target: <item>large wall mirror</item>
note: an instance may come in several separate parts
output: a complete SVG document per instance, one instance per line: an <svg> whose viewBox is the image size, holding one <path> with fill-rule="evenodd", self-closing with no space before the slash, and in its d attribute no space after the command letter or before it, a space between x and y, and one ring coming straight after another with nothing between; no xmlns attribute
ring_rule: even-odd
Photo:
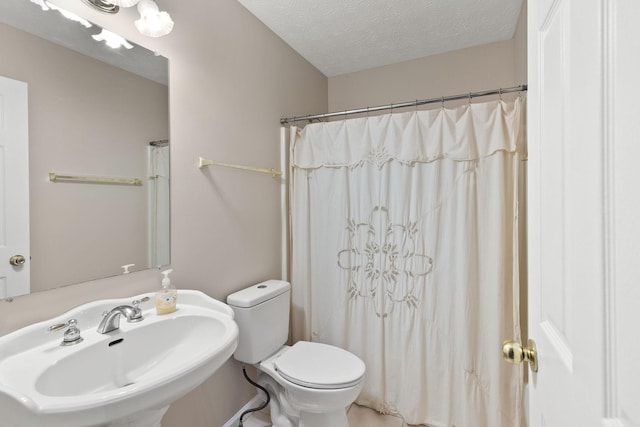
<svg viewBox="0 0 640 427"><path fill-rule="evenodd" d="M32 0L0 0L0 76L27 84L28 90L28 139L29 199L30 248L23 266L12 267L15 272L25 271L30 278L24 292L0 293L1 298L123 274L123 265L134 264L130 271L169 265L169 153L168 60L139 46L112 48L92 37L103 30L94 25L89 27L65 16L58 10L45 10ZM52 173L64 176L98 178L97 182L49 180ZM111 178L138 179L139 183L131 184L110 182Z"/></svg>

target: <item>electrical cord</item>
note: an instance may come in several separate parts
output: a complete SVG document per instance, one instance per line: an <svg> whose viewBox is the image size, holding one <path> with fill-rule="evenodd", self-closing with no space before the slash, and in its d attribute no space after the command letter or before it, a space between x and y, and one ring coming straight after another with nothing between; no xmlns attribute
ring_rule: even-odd
<svg viewBox="0 0 640 427"><path fill-rule="evenodd" d="M266 401L258 407L246 410L241 415L239 421L239 427L243 427L243 419L245 415L264 409L268 405L270 401L270 396L266 388L262 386L251 380L246 372L245 365L242 369L245 378L249 383L258 388L264 392L266 396Z"/></svg>

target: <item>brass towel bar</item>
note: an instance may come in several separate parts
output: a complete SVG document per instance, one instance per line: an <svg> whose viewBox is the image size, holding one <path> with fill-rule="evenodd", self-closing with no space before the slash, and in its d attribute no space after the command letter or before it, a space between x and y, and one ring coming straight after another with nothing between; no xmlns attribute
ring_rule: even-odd
<svg viewBox="0 0 640 427"><path fill-rule="evenodd" d="M202 168L206 166L219 166L244 170L269 174L273 176L271 177L281 176L282 172L278 170L272 169L258 168L247 166L220 162L199 157L199 168Z"/></svg>
<svg viewBox="0 0 640 427"><path fill-rule="evenodd" d="M61 175L54 173L49 173L49 179L51 182L64 181L74 182L106 184L127 185L139 186L142 185L142 181L137 178L120 178L100 177L78 176L65 175Z"/></svg>

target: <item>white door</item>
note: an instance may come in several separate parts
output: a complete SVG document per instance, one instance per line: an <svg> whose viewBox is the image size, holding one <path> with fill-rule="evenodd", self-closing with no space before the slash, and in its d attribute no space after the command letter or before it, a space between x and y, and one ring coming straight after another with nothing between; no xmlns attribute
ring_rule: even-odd
<svg viewBox="0 0 640 427"><path fill-rule="evenodd" d="M537 343L539 370L529 376L530 404L529 426L536 427L640 426L640 234L640 101L637 80L640 75L640 1L633 0L528 0L528 50L529 232L529 335Z"/></svg>
<svg viewBox="0 0 640 427"><path fill-rule="evenodd" d="M30 288L29 235L29 183L28 160L28 127L27 84L0 76L0 298L4 298L29 293ZM14 265L10 264L12 258Z"/></svg>

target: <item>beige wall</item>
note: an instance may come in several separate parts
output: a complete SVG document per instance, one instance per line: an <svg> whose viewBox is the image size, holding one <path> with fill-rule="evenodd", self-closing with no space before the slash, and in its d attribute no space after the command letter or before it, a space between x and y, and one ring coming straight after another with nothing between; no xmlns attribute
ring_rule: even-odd
<svg viewBox="0 0 640 427"><path fill-rule="evenodd" d="M514 39L436 55L428 57L335 77L329 79L329 110L337 111L424 99L518 85L524 83L516 78L514 53L515 47ZM456 105L450 102L446 106Z"/></svg>
<svg viewBox="0 0 640 427"><path fill-rule="evenodd" d="M514 37L510 40L483 45L441 54L330 78L328 99L330 112L423 99L526 84L526 2L525 0ZM447 106L457 105L450 102Z"/></svg>
<svg viewBox="0 0 640 427"><path fill-rule="evenodd" d="M171 35L156 39L144 37L136 32L133 22L137 18L135 8L127 9L114 16L97 13L78 0L53 0L58 4L169 58L170 62L170 125L172 181L172 253L173 281L178 287L198 289L222 301L230 293L261 280L280 277L280 248L279 181L266 175L219 168L197 169L198 156L262 167L279 167L279 118L287 116L327 111L327 79L265 27L235 0L192 0L188 2L157 1L161 9L167 9L176 23ZM181 426L198 427L221 426L255 394L255 389L244 380L239 364L231 360L201 386L172 406L163 421L163 427ZM15 299L19 304L4 302L0 308L6 319L30 310L25 322L44 319L38 312L42 295L36 294ZM46 292L47 307L66 309L67 305L84 302L88 284ZM136 294L154 286L137 282L134 278L109 283L109 297L130 295L134 280ZM12 330L0 326L0 333Z"/></svg>
<svg viewBox="0 0 640 427"><path fill-rule="evenodd" d="M519 85L527 83L527 0L524 0L514 35L510 40L477 46L390 65L329 78L328 107L332 112L438 97ZM465 101L449 102L445 106L453 106Z"/></svg>
<svg viewBox="0 0 640 427"><path fill-rule="evenodd" d="M523 0L522 7L514 36L515 52L514 50L515 70L515 74L516 78L519 82L526 83L527 81L527 0Z"/></svg>

